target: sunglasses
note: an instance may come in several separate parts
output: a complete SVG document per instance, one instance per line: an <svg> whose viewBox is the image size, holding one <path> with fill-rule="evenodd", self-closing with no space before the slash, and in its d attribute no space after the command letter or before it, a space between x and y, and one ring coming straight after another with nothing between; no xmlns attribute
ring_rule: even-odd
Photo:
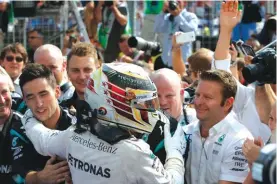
<svg viewBox="0 0 277 184"><path fill-rule="evenodd" d="M21 62L24 60L22 59L24 58L20 57L6 56L6 60L9 62L10 62L14 61L15 58L16 62Z"/></svg>
<svg viewBox="0 0 277 184"><path fill-rule="evenodd" d="M42 38L41 36L29 36L28 39L31 39Z"/></svg>

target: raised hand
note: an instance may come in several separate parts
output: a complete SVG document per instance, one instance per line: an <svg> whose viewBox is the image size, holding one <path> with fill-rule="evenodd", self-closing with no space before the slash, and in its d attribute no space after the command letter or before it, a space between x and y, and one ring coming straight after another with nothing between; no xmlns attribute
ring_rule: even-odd
<svg viewBox="0 0 277 184"><path fill-rule="evenodd" d="M242 11L240 10L238 10L238 0L228 0L224 2L222 2L220 14L220 29L225 29L232 32L233 28L240 22L242 14Z"/></svg>
<svg viewBox="0 0 277 184"><path fill-rule="evenodd" d="M236 61L238 52L237 51L234 45L232 43L229 50L230 56L231 54L231 59L232 61Z"/></svg>

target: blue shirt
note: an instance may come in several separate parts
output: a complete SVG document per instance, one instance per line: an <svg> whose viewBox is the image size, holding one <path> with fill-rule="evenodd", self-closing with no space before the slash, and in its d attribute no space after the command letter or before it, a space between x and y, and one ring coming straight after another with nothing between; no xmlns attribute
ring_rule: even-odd
<svg viewBox="0 0 277 184"><path fill-rule="evenodd" d="M181 11L181 12L178 16L174 17L174 21L172 23L169 19L170 14L168 13L166 14L162 12L161 14L157 15L155 19L154 30L157 33L164 33L163 48L162 57L163 61L167 66L172 67L172 58L171 54L172 44L172 35L176 32L180 31L181 32L190 32L194 30L195 34L198 27L198 21L199 23L197 16L193 13L189 12L185 9ZM183 59L186 63L187 58L191 55L192 51L192 44L190 43L186 43L181 46Z"/></svg>

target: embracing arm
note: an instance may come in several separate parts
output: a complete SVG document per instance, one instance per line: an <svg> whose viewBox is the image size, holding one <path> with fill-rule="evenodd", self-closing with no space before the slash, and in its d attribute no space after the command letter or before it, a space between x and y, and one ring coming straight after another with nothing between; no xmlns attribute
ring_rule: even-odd
<svg viewBox="0 0 277 184"><path fill-rule="evenodd" d="M22 118L22 122L26 131L26 133L28 137L32 142L37 152L41 154L42 155L48 156L48 155L52 156L56 155L63 159L67 158L66 157L66 148L67 144L66 143L68 140L68 136L70 132L70 130L68 129L64 131L52 130L47 128L35 118L34 118L32 113L29 109Z"/></svg>

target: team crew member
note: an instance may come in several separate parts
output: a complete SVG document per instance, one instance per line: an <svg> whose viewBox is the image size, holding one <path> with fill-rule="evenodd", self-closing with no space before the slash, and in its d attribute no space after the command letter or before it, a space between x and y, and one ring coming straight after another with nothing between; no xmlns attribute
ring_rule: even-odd
<svg viewBox="0 0 277 184"><path fill-rule="evenodd" d="M147 73L140 67L132 64L122 63L112 63L110 64L105 64L100 68L93 72L87 86L85 93L85 99L91 109L88 117L65 131L52 131L42 125L35 119L30 111L27 111L23 120L28 137L31 139L38 152L45 155L57 155L62 158L67 158L70 167L73 183L105 183L127 184L134 183L183 183L184 169L182 154L185 145L183 129L179 125L175 133L172 137L169 131L168 119L156 109L159 109L156 87L149 78ZM167 154L165 169L160 161L149 149L149 145L139 138L142 134L151 132L157 121L161 121L166 123L164 131L166 136L165 142Z"/></svg>
<svg viewBox="0 0 277 184"><path fill-rule="evenodd" d="M196 120L196 113L194 109L186 107L183 104L184 94L184 90L181 85L181 80L178 74L174 71L170 69L164 68L158 70L151 73L150 77L156 86L158 94L159 102L161 110L165 111L170 117L171 115L170 122L170 127L172 134L176 129L178 123L184 124L188 124ZM162 163L165 163L166 153L164 147L164 137L163 124L157 123L154 129L147 139L147 142L150 146L150 148L156 156L158 156Z"/></svg>
<svg viewBox="0 0 277 184"><path fill-rule="evenodd" d="M43 125L51 129L64 130L76 122L76 118L72 117L69 113L58 105L58 98L61 93L59 87L53 74L48 68L43 65L37 64L29 64L23 71L22 75L20 77L20 84L26 104L33 113L35 117L43 123ZM25 182L28 183L59 183L65 180L65 176L69 174L67 162L65 161L54 164L56 158L52 158L40 155L35 149L31 142L26 135L22 123L13 123L10 133L11 139L11 147L13 159L13 178L16 183L20 184Z"/></svg>
<svg viewBox="0 0 277 184"><path fill-rule="evenodd" d="M17 124L21 123L21 121L22 115L13 111L11 108L12 104L11 91L15 90L14 89L13 83L10 77L9 76L1 66L0 69L0 179L1 183L9 184L12 183L12 153L10 149L10 136L9 132L12 125L13 124Z"/></svg>
<svg viewBox="0 0 277 184"><path fill-rule="evenodd" d="M185 157L186 165L186 173L185 175L187 183L192 184L200 184L198 183L212 184L216 183L225 184L242 183L246 177L248 172L248 164L242 152L242 146L246 138L254 139L251 134L244 125L243 125L237 120L236 115L232 112L232 108L237 89L237 85L235 80L231 74L222 70L215 70L211 71L206 71L201 73L199 83L196 90L194 102L197 117L199 121L183 127L186 134L187 145L188 149L188 158Z"/></svg>
<svg viewBox="0 0 277 184"><path fill-rule="evenodd" d="M61 94L59 98L58 97L60 103L61 102L68 99L72 97L75 88L73 86L69 80L67 76L66 64L66 60L64 58L60 49L54 45L48 44L46 44L41 46L35 51L34 56L34 62L45 66L50 69L53 73L55 77L56 81L60 88L61 92Z"/></svg>
<svg viewBox="0 0 277 184"><path fill-rule="evenodd" d="M84 100L84 93L87 81L89 78L92 72L98 68L100 64L98 59L97 52L94 47L94 46L89 43L80 42L82 43L77 43L75 44L70 52L67 57L67 68L68 76L70 80L75 88L75 90L72 97L64 101L60 104L62 107L66 107L70 109L73 107L76 109L76 104L78 100Z"/></svg>

